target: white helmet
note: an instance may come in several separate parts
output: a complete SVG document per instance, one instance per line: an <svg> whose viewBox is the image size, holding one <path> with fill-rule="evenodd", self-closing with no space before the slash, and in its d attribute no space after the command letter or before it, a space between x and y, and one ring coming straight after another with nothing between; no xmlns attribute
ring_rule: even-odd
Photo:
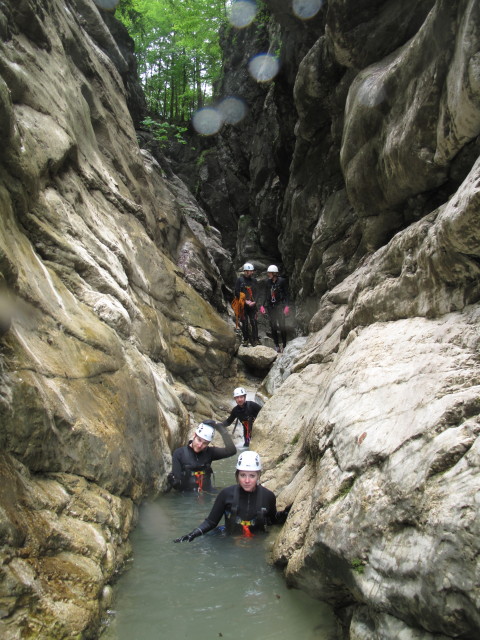
<svg viewBox="0 0 480 640"><path fill-rule="evenodd" d="M279 271L277 266L275 265L270 265L267 270L268 273L278 273Z"/></svg>
<svg viewBox="0 0 480 640"><path fill-rule="evenodd" d="M246 271L254 271L254 267L253 264L246 262L243 266L243 270Z"/></svg>
<svg viewBox="0 0 480 640"><path fill-rule="evenodd" d="M246 396L247 394L246 390L242 387L237 387L239 388L235 388L233 392L233 397Z"/></svg>
<svg viewBox="0 0 480 640"><path fill-rule="evenodd" d="M195 434L201 438L210 442L213 440L215 429L211 426L202 422L195 430Z"/></svg>
<svg viewBox="0 0 480 640"><path fill-rule="evenodd" d="M236 469L246 471L261 471L262 467L260 457L258 453L254 451L245 451L240 454L237 462Z"/></svg>

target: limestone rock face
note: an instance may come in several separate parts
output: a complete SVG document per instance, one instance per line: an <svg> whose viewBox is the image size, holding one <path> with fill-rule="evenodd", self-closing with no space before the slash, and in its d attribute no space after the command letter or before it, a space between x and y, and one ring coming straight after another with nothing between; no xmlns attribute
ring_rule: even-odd
<svg viewBox="0 0 480 640"><path fill-rule="evenodd" d="M273 171L262 174L263 184L275 184L276 214L268 219L278 233L278 248L295 296L297 318L309 334L305 341L278 359L259 391L266 402L255 424L252 447L260 451L265 465L264 481L278 493L279 506L294 505L274 547L274 560L285 569L288 581L333 604L343 620L347 638L476 638L480 632L478 562L479 448L479 254L480 104L479 91L480 7L475 1L356 2L329 0L305 29L315 40L292 61L285 58L299 27L285 2L266 0L281 39L282 70L263 101L262 116L271 123L265 149L277 149L270 132L291 127L291 118L280 117L288 107L278 91L292 92L297 113L286 181L276 154ZM259 187L254 194L256 212L272 193Z"/></svg>
<svg viewBox="0 0 480 640"><path fill-rule="evenodd" d="M133 64L132 52L118 46L107 24L113 24L111 15L101 14L92 0L10 0L0 5L0 451L0 545L2 549L0 576L0 634L3 638L34 637L93 637L107 602L108 584L128 553L127 537L133 521L134 502L163 488L172 449L183 443L192 421L213 416L216 383L228 374L235 346L234 326L226 313L222 276L215 259L227 257L219 236L184 185L165 172L153 155L139 148L129 106L135 118L141 117L142 97L128 80ZM114 30L124 44L125 34L117 23Z"/></svg>

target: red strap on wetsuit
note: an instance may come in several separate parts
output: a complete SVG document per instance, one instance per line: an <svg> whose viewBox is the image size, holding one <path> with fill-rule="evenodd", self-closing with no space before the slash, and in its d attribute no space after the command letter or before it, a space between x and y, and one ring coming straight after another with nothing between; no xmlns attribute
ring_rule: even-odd
<svg viewBox="0 0 480 640"><path fill-rule="evenodd" d="M197 485L198 489L199 492L203 490L203 485L204 475L205 475L203 471L199 471L195 472L192 473L195 477L195 481Z"/></svg>
<svg viewBox="0 0 480 640"><path fill-rule="evenodd" d="M254 535L251 531L248 525L242 524L242 536L250 538L250 537L254 537Z"/></svg>

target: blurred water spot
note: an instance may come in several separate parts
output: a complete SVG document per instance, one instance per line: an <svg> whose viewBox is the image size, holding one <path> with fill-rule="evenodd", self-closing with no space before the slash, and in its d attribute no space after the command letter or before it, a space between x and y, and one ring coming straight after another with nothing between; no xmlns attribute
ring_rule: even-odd
<svg viewBox="0 0 480 640"><path fill-rule="evenodd" d="M94 4L99 7L99 8L108 10L109 9L115 9L119 2L119 0L94 0Z"/></svg>
<svg viewBox="0 0 480 640"><path fill-rule="evenodd" d="M249 61L248 68L250 75L258 82L267 82L276 76L279 70L279 62L277 58L270 54L258 54Z"/></svg>
<svg viewBox="0 0 480 640"><path fill-rule="evenodd" d="M247 111L247 107L245 103L242 99L232 96L230 96L225 98L219 103L218 108L223 117L224 121L229 124L235 124L241 121L245 116Z"/></svg>
<svg viewBox="0 0 480 640"><path fill-rule="evenodd" d="M223 117L220 111L212 107L206 107L199 110L193 115L192 122L194 128L200 135L212 135L218 133L223 123Z"/></svg>
<svg viewBox="0 0 480 640"><path fill-rule="evenodd" d="M306 20L311 18L315 16L323 5L323 0L293 0L292 5L292 9L294 13L298 18Z"/></svg>
<svg viewBox="0 0 480 640"><path fill-rule="evenodd" d="M250 0L238 0L233 2L230 8L229 16L229 20L232 25L237 28L244 28L250 25L253 21L256 15L257 11L256 3Z"/></svg>

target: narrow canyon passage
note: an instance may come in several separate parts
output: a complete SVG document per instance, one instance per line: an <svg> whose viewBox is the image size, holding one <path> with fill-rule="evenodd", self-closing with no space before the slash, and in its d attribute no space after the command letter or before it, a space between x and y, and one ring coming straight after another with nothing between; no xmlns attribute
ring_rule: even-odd
<svg viewBox="0 0 480 640"><path fill-rule="evenodd" d="M132 537L133 561L118 582L108 627L101 640L155 640L159 638L209 640L220 638L239 640L252 637L252 633L263 639L287 640L296 637L306 640L336 640L337 636L333 615L327 606L294 589L288 589L280 571L268 563L268 552L280 528L273 526L268 534L245 538L208 534L189 543L173 544L173 539L202 521L216 497L212 494L180 494L172 492L142 506L138 525ZM216 462L216 484L219 488L232 484L235 465L235 457Z"/></svg>

